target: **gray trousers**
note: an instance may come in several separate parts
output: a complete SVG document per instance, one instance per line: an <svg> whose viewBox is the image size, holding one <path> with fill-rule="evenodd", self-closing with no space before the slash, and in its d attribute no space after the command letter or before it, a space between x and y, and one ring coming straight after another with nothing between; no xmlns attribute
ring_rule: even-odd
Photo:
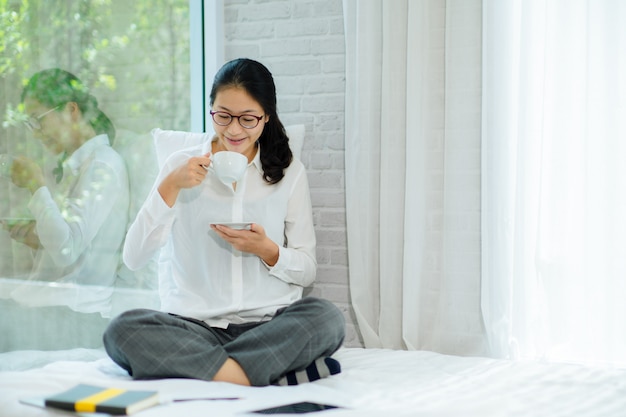
<svg viewBox="0 0 626 417"><path fill-rule="evenodd" d="M345 333L345 320L340 310L328 301L311 297L306 297L279 311L270 321L231 325L224 329L211 327L199 320L151 310L141 309L127 311L114 319L103 334L104 345L109 356L135 379L184 378L211 380L229 357L239 363L253 386L263 386L271 384L288 372L302 369L320 357L329 356L341 346Z"/></svg>

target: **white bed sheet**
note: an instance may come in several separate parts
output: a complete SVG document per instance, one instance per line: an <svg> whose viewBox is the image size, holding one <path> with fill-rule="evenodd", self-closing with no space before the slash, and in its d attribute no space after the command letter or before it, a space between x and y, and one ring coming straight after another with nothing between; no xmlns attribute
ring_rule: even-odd
<svg viewBox="0 0 626 417"><path fill-rule="evenodd" d="M164 401L175 398L218 397L241 397L235 401L197 401L166 404L134 414L142 417L251 416L250 411L300 401L309 401L337 405L343 408L308 414L315 416L517 416L550 417L565 416L590 417L626 415L626 370L593 368L580 365L511 361L450 356L424 351L398 351L379 349L343 348L334 356L342 363L343 373L316 382L293 387L274 387L252 388L223 383L179 379L144 381L133 381L118 367L106 357L85 361L57 361L37 369L0 372L0 417L54 416L67 414L21 404L19 398L39 397L66 389L80 382L134 389L154 389L159 391Z"/></svg>

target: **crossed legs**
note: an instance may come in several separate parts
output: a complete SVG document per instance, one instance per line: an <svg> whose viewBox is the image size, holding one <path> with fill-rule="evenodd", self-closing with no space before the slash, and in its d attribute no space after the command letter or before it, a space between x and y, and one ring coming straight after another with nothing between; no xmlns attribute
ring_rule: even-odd
<svg viewBox="0 0 626 417"><path fill-rule="evenodd" d="M110 357L137 379L146 379L176 377L223 381L247 385L264 386L276 382L287 373L304 369L320 357L330 356L341 346L344 336L344 318L340 311L330 302L315 298L304 298L283 309L271 320L267 322L231 325L226 329L213 328L197 320L149 310L131 310L114 319L104 334L104 345Z"/></svg>

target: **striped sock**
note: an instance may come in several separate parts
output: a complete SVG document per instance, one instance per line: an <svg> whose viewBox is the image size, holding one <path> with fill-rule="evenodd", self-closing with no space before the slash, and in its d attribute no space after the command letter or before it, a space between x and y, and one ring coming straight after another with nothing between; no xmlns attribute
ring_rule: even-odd
<svg viewBox="0 0 626 417"><path fill-rule="evenodd" d="M278 385L284 386L287 385L295 385L315 381L341 372L341 367L338 361L329 357L323 357L317 359L305 368L305 369L297 371L290 371L273 384Z"/></svg>

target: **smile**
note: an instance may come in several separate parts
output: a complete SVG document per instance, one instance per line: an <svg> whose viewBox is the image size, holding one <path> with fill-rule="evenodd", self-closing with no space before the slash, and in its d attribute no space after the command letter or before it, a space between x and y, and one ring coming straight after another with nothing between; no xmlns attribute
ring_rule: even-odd
<svg viewBox="0 0 626 417"><path fill-rule="evenodd" d="M239 143L245 140L246 138L239 139L235 139L227 137L224 137L230 142L235 143Z"/></svg>

